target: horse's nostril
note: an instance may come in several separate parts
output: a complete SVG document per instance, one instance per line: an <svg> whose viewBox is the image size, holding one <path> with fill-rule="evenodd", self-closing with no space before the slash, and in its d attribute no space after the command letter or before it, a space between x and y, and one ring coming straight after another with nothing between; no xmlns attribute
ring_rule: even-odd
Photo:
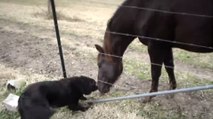
<svg viewBox="0 0 213 119"><path fill-rule="evenodd" d="M107 87L103 87L105 88L98 88L99 92L102 94L108 93L109 92L109 88Z"/></svg>

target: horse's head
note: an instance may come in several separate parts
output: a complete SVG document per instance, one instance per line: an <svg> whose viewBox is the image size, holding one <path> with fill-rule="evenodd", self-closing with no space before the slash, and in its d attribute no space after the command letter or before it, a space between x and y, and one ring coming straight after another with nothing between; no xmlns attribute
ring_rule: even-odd
<svg viewBox="0 0 213 119"><path fill-rule="evenodd" d="M111 87L113 83L115 83L117 79L118 79L121 74L123 69L122 60L121 58L113 56L104 52L104 50L101 46L97 45L95 45L96 48L99 52L97 60L98 65L99 69L98 74L98 87L99 91L103 94L109 92Z"/></svg>

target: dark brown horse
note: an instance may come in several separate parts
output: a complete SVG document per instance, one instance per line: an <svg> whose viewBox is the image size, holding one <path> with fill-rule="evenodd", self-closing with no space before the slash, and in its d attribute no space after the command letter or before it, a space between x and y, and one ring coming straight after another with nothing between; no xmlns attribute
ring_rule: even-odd
<svg viewBox="0 0 213 119"><path fill-rule="evenodd" d="M184 49L188 51L205 53L209 52L213 52L213 0L126 0L117 10L111 19L109 20L105 34L103 47L95 45L97 50L99 51L98 60L98 65L99 69L98 76L98 88L101 93L105 93L109 92L111 85L118 79L122 72L123 68L122 61L122 57L125 51L128 46L135 38L139 38L142 43L148 46L148 52L150 57L151 63L151 71L152 81L151 88L150 92L158 91L159 78L161 74L161 69L163 64L164 64L169 77L170 85L171 90L176 88L176 81L174 73L174 67L172 49L173 47L178 48Z"/></svg>

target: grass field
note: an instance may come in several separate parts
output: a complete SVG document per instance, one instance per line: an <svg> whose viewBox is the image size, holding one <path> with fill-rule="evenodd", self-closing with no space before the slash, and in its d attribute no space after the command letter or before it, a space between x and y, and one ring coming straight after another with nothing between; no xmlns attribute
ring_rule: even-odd
<svg viewBox="0 0 213 119"><path fill-rule="evenodd" d="M35 82L46 80L57 80L62 78L61 69L54 29L53 22L47 15L47 1L31 0L0 0L0 81L0 103L4 100L10 92L6 91L5 85L8 80L15 79L22 79L26 80L28 84ZM93 45L98 44L102 45L103 37L107 22L119 5L124 0L107 0L103 1L81 0L61 0L56 2L59 19L59 25L66 67L68 76L85 75L89 76L95 79L97 78L97 71L96 58L98 53ZM149 103L141 103L141 99L107 103L95 105L86 112L72 112L65 108L60 108L51 119L213 119L213 90L195 92L180 94L176 94L173 96L162 96L156 97ZM124 58L124 71L121 77L109 94L100 97L98 91L88 97L98 98L106 98L141 93L148 92L151 84L149 57L147 53L147 47L143 45L136 39L129 47L125 53ZM203 54L193 53L178 49L174 49L175 63L175 71L178 87L179 88L204 85L213 84L213 53ZM8 112L4 109L3 105L0 105L0 119L19 119L19 113ZM159 90L165 90L169 88L168 83L168 77L164 69L160 81ZM14 92L19 95L20 91Z"/></svg>

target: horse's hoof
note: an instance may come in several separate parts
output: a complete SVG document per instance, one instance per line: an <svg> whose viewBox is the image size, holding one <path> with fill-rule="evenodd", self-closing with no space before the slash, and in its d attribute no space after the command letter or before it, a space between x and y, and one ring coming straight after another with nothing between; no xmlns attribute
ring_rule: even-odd
<svg viewBox="0 0 213 119"><path fill-rule="evenodd" d="M142 103L148 103L152 101L150 100L154 97L146 97L143 101L142 99Z"/></svg>
<svg viewBox="0 0 213 119"><path fill-rule="evenodd" d="M174 98L175 94L170 94L166 96L167 99L171 99Z"/></svg>
<svg viewBox="0 0 213 119"><path fill-rule="evenodd" d="M176 83L170 83L170 87L169 90L175 90L177 86Z"/></svg>

